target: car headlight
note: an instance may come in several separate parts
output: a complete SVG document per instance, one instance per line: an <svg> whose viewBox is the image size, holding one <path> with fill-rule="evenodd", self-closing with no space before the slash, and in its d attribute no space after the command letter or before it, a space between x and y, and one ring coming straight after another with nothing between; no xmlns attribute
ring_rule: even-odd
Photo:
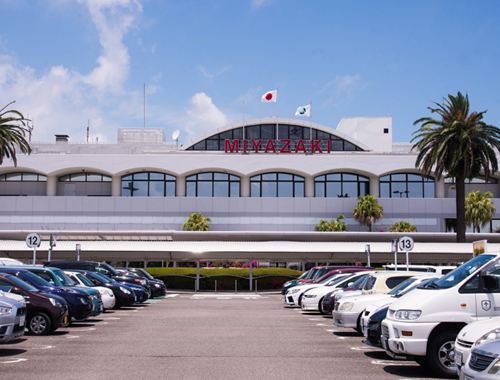
<svg viewBox="0 0 500 380"><path fill-rule="evenodd" d="M63 306L61 302L55 299L51 298L49 298L49 299L53 306L62 308Z"/></svg>
<svg viewBox="0 0 500 380"><path fill-rule="evenodd" d="M131 294L132 292L126 288L122 287L120 287L120 290L126 294Z"/></svg>
<svg viewBox="0 0 500 380"><path fill-rule="evenodd" d="M83 304L86 305L88 304L87 300L82 297L78 297L79 301Z"/></svg>
<svg viewBox="0 0 500 380"><path fill-rule="evenodd" d="M304 298L314 298L318 295L312 294L312 295L310 294L304 294Z"/></svg>
<svg viewBox="0 0 500 380"><path fill-rule="evenodd" d="M482 336L474 343L474 347L489 341L500 339L500 328L490 331Z"/></svg>
<svg viewBox="0 0 500 380"><path fill-rule="evenodd" d="M161 287L160 284L154 284L155 287L160 288Z"/></svg>
<svg viewBox="0 0 500 380"><path fill-rule="evenodd" d="M421 315L422 311L418 310L397 310L394 316L395 319L404 320L414 320L418 319Z"/></svg>
<svg viewBox="0 0 500 380"><path fill-rule="evenodd" d="M291 285L291 281L289 281L285 283L284 282L283 287L285 287Z"/></svg>
<svg viewBox="0 0 500 380"><path fill-rule="evenodd" d="M140 282L142 286L146 286L147 285L147 281L145 280L141 280L141 282Z"/></svg>
<svg viewBox="0 0 500 380"><path fill-rule="evenodd" d="M4 315L11 314L12 310L12 307L0 307L0 315Z"/></svg>
<svg viewBox="0 0 500 380"><path fill-rule="evenodd" d="M354 305L354 303L352 302L346 302L342 304L341 304L339 308L339 310L344 311L350 311Z"/></svg>
<svg viewBox="0 0 500 380"><path fill-rule="evenodd" d="M497 373L500 368L500 362L497 358L496 361L491 367L488 371L489 374L493 374Z"/></svg>
<svg viewBox="0 0 500 380"><path fill-rule="evenodd" d="M293 294L298 292L302 289L300 289L295 288L288 291L289 294Z"/></svg>

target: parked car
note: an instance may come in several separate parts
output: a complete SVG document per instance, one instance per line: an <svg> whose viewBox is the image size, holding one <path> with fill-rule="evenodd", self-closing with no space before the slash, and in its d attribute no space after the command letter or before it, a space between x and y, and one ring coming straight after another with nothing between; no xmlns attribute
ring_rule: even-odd
<svg viewBox="0 0 500 380"><path fill-rule="evenodd" d="M327 293L324 298L322 303L321 308L324 314L331 315L335 307L336 302L342 297L340 296L344 294L347 295L352 293L350 292L355 292L361 294L361 289L367 281L368 277L367 276L360 279L353 284L349 287L342 290L338 290L334 292Z"/></svg>
<svg viewBox="0 0 500 380"><path fill-rule="evenodd" d="M339 327L353 328L361 334L361 317L364 310L371 302L378 297L378 294L383 293L385 294L409 278L420 275L425 275L425 272L412 272L406 271L402 272L392 271L372 273L363 287L361 295L357 296L347 297L338 302L333 313L334 324Z"/></svg>
<svg viewBox="0 0 500 380"><path fill-rule="evenodd" d="M6 343L20 338L24 335L26 315L26 304L1 295L0 298L0 343Z"/></svg>
<svg viewBox="0 0 500 380"><path fill-rule="evenodd" d="M476 321L469 324L462 328L458 334L455 341L455 364L458 374L460 375L462 365L467 361L470 354L473 349L478 346L489 341L500 339L500 317L494 317L494 318Z"/></svg>
<svg viewBox="0 0 500 380"><path fill-rule="evenodd" d="M116 303L115 308L119 308L123 306L133 305L136 301L136 297L132 289L125 284L117 283L116 281L109 278L96 272L90 271L78 270L74 270L74 272L78 272L83 275L96 286L102 286L108 288L112 290L114 294L116 299Z"/></svg>
<svg viewBox="0 0 500 380"><path fill-rule="evenodd" d="M106 263L90 261L53 261L44 263L44 266L56 267L62 269L74 269L91 271L100 273L119 282L142 286L148 294L151 294L151 290L147 279L136 276L130 276L120 275L113 267Z"/></svg>
<svg viewBox="0 0 500 380"><path fill-rule="evenodd" d="M500 288L499 284L500 268L500 253L485 253L477 256L443 277L400 298L390 306L387 317L382 323L382 344L387 353L392 356L400 359L413 360L429 368L438 375L444 377L456 377L456 370L454 360L454 350L455 340L459 332L466 324L479 320L498 316L500 312ZM404 335L397 333L404 330Z"/></svg>
<svg viewBox="0 0 500 380"><path fill-rule="evenodd" d="M15 266L21 265L25 265L24 263L16 259L10 258L0 258L0 266L14 265Z"/></svg>
<svg viewBox="0 0 500 380"><path fill-rule="evenodd" d="M460 377L461 380L491 380L498 379L500 367L500 339L487 341L473 348L467 360L461 368Z"/></svg>
<svg viewBox="0 0 500 380"><path fill-rule="evenodd" d="M37 275L26 269L21 269L13 267L0 267L0 273L7 273L19 278L38 289L44 292L57 295L65 299L68 305L69 309L68 313L69 317L69 322L70 324L73 318L78 321L86 319L90 314L94 305L89 294L79 289L70 287L61 287L52 285Z"/></svg>
<svg viewBox="0 0 500 380"><path fill-rule="evenodd" d="M408 267L409 271L413 271L414 272L418 271L432 273L436 274L440 277L454 270L458 266L446 266L424 265L418 265L410 264ZM393 263L389 265L383 265L384 269L387 270L394 271L396 267L398 271L406 271L407 268L406 264L399 264L395 267Z"/></svg>
<svg viewBox="0 0 500 380"><path fill-rule="evenodd" d="M382 322L386 317L389 306L382 306L371 313L365 326L363 331L365 338L364 343L371 346L378 347L382 347L381 343L382 327Z"/></svg>
<svg viewBox="0 0 500 380"><path fill-rule="evenodd" d="M86 288L93 288L99 291L102 301L102 305L105 310L111 309L115 306L116 302L116 298L112 290L106 287L100 286L95 285L81 273L75 271L63 270L64 274L78 286Z"/></svg>
<svg viewBox="0 0 500 380"><path fill-rule="evenodd" d="M311 269L307 271L306 271L300 276L296 279L285 282L282 287L281 292L282 295L285 295L288 289L296 285L298 281L307 278L311 273L312 269Z"/></svg>
<svg viewBox="0 0 500 380"><path fill-rule="evenodd" d="M369 274L374 273L373 271L360 271L362 272L357 272L340 279L328 282L323 286L316 287L305 291L301 302L301 308L304 310L311 310L318 311L323 314L324 314L321 306L324 298L327 293L331 293L342 290L347 288L353 284L358 280L363 278Z"/></svg>
<svg viewBox="0 0 500 380"><path fill-rule="evenodd" d="M26 305L26 327L31 334L38 335L45 335L61 327L66 327L69 323L68 310L69 310L67 302L61 297L52 294L46 293L14 276L9 274L0 274L0 289L5 292L17 293L30 301Z"/></svg>
<svg viewBox="0 0 500 380"><path fill-rule="evenodd" d="M126 270L138 276L146 278L149 282L151 290L151 297L158 297L165 296L167 292L166 286L163 281L156 279L143 269L137 268L127 268L117 267L116 270L118 271L122 270Z"/></svg>

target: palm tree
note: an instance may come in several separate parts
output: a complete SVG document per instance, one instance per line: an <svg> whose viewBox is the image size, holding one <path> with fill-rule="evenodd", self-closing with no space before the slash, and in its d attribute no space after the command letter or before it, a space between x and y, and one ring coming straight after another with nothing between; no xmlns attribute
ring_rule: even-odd
<svg viewBox="0 0 500 380"><path fill-rule="evenodd" d="M480 191L472 192L467 193L467 197L465 200L465 219L467 226L473 226L473 232L480 232L480 227L485 227L492 219L496 211L496 207L493 207L494 202L491 201L492 193L488 191L484 193Z"/></svg>
<svg viewBox="0 0 500 380"><path fill-rule="evenodd" d="M383 218L383 206L379 205L377 200L374 196L370 195L363 196L358 196L358 205L354 208L353 215L354 219L357 220L360 224L368 227L370 232L372 231L372 224L382 218Z"/></svg>
<svg viewBox="0 0 500 380"><path fill-rule="evenodd" d="M482 120L485 112L470 112L468 94L464 97L459 91L457 96L448 95L448 99L443 100L443 104L434 103L438 108L428 107L432 113L436 113L440 116L440 120L429 117L425 117L415 121L414 125L421 124L420 129L415 132L412 141L419 140L411 147L419 151L416 162L416 167L421 169L422 175L429 177L433 171L438 181L446 172L448 177L454 177L456 181L457 242L465 242L465 180L477 177L483 169L486 179L498 170L498 164L494 148L500 151L500 129L487 124Z"/></svg>
<svg viewBox="0 0 500 380"><path fill-rule="evenodd" d="M210 230L209 225L208 223L212 221L210 217L206 217L204 218L201 212L199 213L194 213L189 216L187 220L182 226L182 230L187 231L208 231Z"/></svg>
<svg viewBox="0 0 500 380"><path fill-rule="evenodd" d="M345 222L341 221L346 218L342 215L339 215L337 219L336 220L332 219L331 223L325 220L320 220L319 224L315 226L315 231L328 232L343 232L348 230L348 227Z"/></svg>
<svg viewBox="0 0 500 380"><path fill-rule="evenodd" d="M24 117L19 111L13 110L4 110L9 106L15 102L13 101L0 110L0 165L2 164L5 157L12 159L14 166L17 166L16 147L18 147L23 154L31 154L31 149L28 142L23 138L28 131L26 122L30 120L24 118Z"/></svg>
<svg viewBox="0 0 500 380"><path fill-rule="evenodd" d="M399 221L395 223L396 224L390 226L389 231L392 232L417 232L417 228L414 224L413 226L409 221Z"/></svg>

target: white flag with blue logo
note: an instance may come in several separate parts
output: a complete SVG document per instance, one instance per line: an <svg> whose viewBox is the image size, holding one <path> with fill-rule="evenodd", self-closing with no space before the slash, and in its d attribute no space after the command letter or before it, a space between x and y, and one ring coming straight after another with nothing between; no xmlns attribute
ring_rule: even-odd
<svg viewBox="0 0 500 380"><path fill-rule="evenodd" d="M310 116L310 110L311 106L310 105L306 105L308 106L299 107L296 112L295 115L296 116Z"/></svg>

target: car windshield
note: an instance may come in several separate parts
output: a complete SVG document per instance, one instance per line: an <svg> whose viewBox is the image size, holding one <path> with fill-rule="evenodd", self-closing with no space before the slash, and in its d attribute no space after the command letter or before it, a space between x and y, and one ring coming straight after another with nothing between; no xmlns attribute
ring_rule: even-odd
<svg viewBox="0 0 500 380"><path fill-rule="evenodd" d="M89 272L89 274L96 278L105 283L116 283L116 281L100 273L93 272Z"/></svg>
<svg viewBox="0 0 500 380"><path fill-rule="evenodd" d="M409 287L417 281L418 279L417 277L413 277L404 281L397 286L388 293L390 295L396 295L403 291Z"/></svg>
<svg viewBox="0 0 500 380"><path fill-rule="evenodd" d="M431 283L440 277L436 277L436 278L427 279L426 281L422 281L422 282L417 281L413 282L413 284L394 296L395 297L399 298L417 288L421 285L425 286L427 284Z"/></svg>
<svg viewBox="0 0 500 380"><path fill-rule="evenodd" d="M308 275L311 270L307 270L309 271L304 272L301 276L297 278L297 280L306 279Z"/></svg>
<svg viewBox="0 0 500 380"><path fill-rule="evenodd" d="M93 283L82 274L80 273L78 273L74 276L76 277L86 286L93 287L94 285Z"/></svg>
<svg viewBox="0 0 500 380"><path fill-rule="evenodd" d="M41 291L32 285L26 282L21 279L14 276L9 276L8 279L15 283L20 287L26 290L31 292L38 293Z"/></svg>
<svg viewBox="0 0 500 380"><path fill-rule="evenodd" d="M494 255L480 254L446 275L437 281L426 284L423 288L434 288L447 289L452 287L456 285L471 275L488 262L497 257Z"/></svg>
<svg viewBox="0 0 500 380"><path fill-rule="evenodd" d="M368 275L365 276L357 280L356 282L346 289L347 290L354 290L360 288L358 287L362 287L369 277Z"/></svg>
<svg viewBox="0 0 500 380"><path fill-rule="evenodd" d="M330 277L326 282L322 282L327 286L334 286L343 281L345 281L346 277L351 277L351 275L349 274L337 274L334 278Z"/></svg>
<svg viewBox="0 0 500 380"><path fill-rule="evenodd" d="M21 275L19 272L16 276L22 279L22 275L29 279L37 285L41 287L51 287L55 286L51 284L42 278L37 275L32 273L29 271L23 271Z"/></svg>
<svg viewBox="0 0 500 380"><path fill-rule="evenodd" d="M76 286L76 283L65 275L65 274L62 270L58 269L53 269L52 271L64 287L65 286Z"/></svg>

